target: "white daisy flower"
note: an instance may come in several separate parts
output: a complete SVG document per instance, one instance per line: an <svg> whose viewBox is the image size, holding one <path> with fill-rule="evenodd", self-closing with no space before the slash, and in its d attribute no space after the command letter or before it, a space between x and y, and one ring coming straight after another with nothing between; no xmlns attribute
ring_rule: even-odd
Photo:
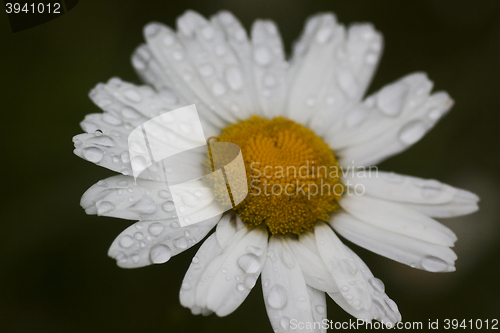
<svg viewBox="0 0 500 333"><path fill-rule="evenodd" d="M114 78L91 91L90 98L105 112L88 115L81 124L86 133L75 136L75 153L82 158L122 174L98 182L83 195L81 204L87 213L139 221L121 233L112 244L109 253L121 267L132 268L165 262L199 242L215 227L215 231L202 243L181 285L180 302L195 314L229 315L242 303L261 275L265 304L274 331L325 331L324 327L297 328L297 323L317 323L326 317L326 293L345 310L357 318L395 323L402 319L397 306L385 293L383 283L373 275L360 258L341 242L336 233L362 247L415 268L435 272L454 272L455 253L450 249L456 240L456 234L432 218L445 218L472 213L478 209L476 195L438 182L379 171L376 177L361 178L354 173L335 175L308 170L305 178L295 175L278 175L280 166L301 167L313 162L318 166L348 168L374 165L416 143L453 105L446 92L431 93L433 84L424 73L410 74L369 96L363 97L382 52L382 36L369 24L354 24L347 28L337 22L334 14L319 14L309 19L301 36L294 46L290 60L286 59L278 29L272 21L257 20L252 27L250 39L238 20L229 12L221 12L208 20L190 10L178 19L177 32L159 23L151 23L144 28L145 42L132 55L132 64L147 85L139 86ZM294 189L307 185L339 185L344 191L311 195L310 191L293 195L250 195L231 211L185 227L179 225L170 193L146 171L134 182L127 139L133 129L158 115L193 103L197 106L205 134L220 142L234 142L241 148L249 181L258 180L252 189L263 190L275 184ZM194 212L208 210L220 200L214 191L192 191L190 209ZM179 124L178 138L190 139ZM361 186L364 195L347 195Z"/></svg>

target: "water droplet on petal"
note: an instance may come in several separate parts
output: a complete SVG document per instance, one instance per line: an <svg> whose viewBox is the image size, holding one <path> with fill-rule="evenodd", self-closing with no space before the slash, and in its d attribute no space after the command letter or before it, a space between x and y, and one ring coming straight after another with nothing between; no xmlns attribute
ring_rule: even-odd
<svg viewBox="0 0 500 333"><path fill-rule="evenodd" d="M210 40L214 37L215 31L213 27L211 26L207 26L201 30L201 33L206 40Z"/></svg>
<svg viewBox="0 0 500 333"><path fill-rule="evenodd" d="M104 155L103 151L101 149L94 147L87 147L89 148L84 148L82 151L82 156L87 160L94 163L97 163L101 161Z"/></svg>
<svg viewBox="0 0 500 333"><path fill-rule="evenodd" d="M385 287L383 282L380 279L373 277L369 279L369 281L370 285L377 291L382 293L383 292L385 291Z"/></svg>
<svg viewBox="0 0 500 333"><path fill-rule="evenodd" d="M286 305L288 300L287 293L285 289L282 285L276 284L271 288L271 289L268 296L267 297L267 302L270 307L274 309L279 310L283 309Z"/></svg>
<svg viewBox="0 0 500 333"><path fill-rule="evenodd" d="M171 253L171 249L167 246L162 244L161 245L157 245L152 248L150 254L150 258L153 263L158 264L164 263L168 261L171 257L172 251Z"/></svg>
<svg viewBox="0 0 500 333"><path fill-rule="evenodd" d="M256 282L258 277L254 275L249 275L251 276L247 276L244 280L244 283L246 287L246 288L251 289L255 286Z"/></svg>
<svg viewBox="0 0 500 333"><path fill-rule="evenodd" d="M103 215L115 209L115 208L114 204L108 201L103 201L98 204L97 209L98 215Z"/></svg>
<svg viewBox="0 0 500 333"><path fill-rule="evenodd" d="M133 89L128 89L123 92L123 94L129 101L133 102L138 103L142 101L142 97L139 92Z"/></svg>
<svg viewBox="0 0 500 333"><path fill-rule="evenodd" d="M226 70L225 74L225 78L230 88L236 91L241 90L243 87L243 78L240 70L236 67L230 67Z"/></svg>
<svg viewBox="0 0 500 333"><path fill-rule="evenodd" d="M316 35L316 40L318 43L323 44L327 42L332 35L333 32L331 28L323 28L319 30Z"/></svg>
<svg viewBox="0 0 500 333"><path fill-rule="evenodd" d="M243 291L245 290L245 286L244 285L240 283L240 284L237 285L236 288L238 291Z"/></svg>
<svg viewBox="0 0 500 333"><path fill-rule="evenodd" d="M257 256L261 256L263 253L264 252L262 248L257 247L250 245L248 245L245 249L246 252L252 253L256 255Z"/></svg>
<svg viewBox="0 0 500 333"><path fill-rule="evenodd" d="M404 144L409 145L416 143L418 141L425 135L427 128L423 122L419 120L415 120L405 125L401 130L399 134L399 138Z"/></svg>
<svg viewBox="0 0 500 333"><path fill-rule="evenodd" d="M247 253L239 257L238 262L239 267L246 273L249 274L253 274L259 272L261 266L259 258L256 255Z"/></svg>
<svg viewBox="0 0 500 333"><path fill-rule="evenodd" d="M344 274L353 275L357 272L358 269L356 265L351 260L345 259L343 259L338 262L338 267Z"/></svg>
<svg viewBox="0 0 500 333"><path fill-rule="evenodd" d="M140 214L153 214L156 210L156 205L154 201L151 197L147 196L145 196L142 198L129 208L132 210Z"/></svg>
<svg viewBox="0 0 500 333"><path fill-rule="evenodd" d="M423 269L424 269L431 272L442 272L447 270L449 265L448 264L448 263L441 259L433 256L427 256L423 258L422 259L420 263Z"/></svg>
<svg viewBox="0 0 500 333"><path fill-rule="evenodd" d="M173 202L172 201L168 201L166 202L162 205L162 209L167 212L172 212L174 210L175 206Z"/></svg>
<svg viewBox="0 0 500 333"><path fill-rule="evenodd" d="M290 319L288 317L284 316L280 318L280 324L281 328L285 330L289 330L290 326Z"/></svg>
<svg viewBox="0 0 500 333"><path fill-rule="evenodd" d="M208 64L201 66L199 69L200 74L203 76L207 77L213 74L214 72L214 70L212 66Z"/></svg>
<svg viewBox="0 0 500 333"><path fill-rule="evenodd" d="M341 291L345 292L349 291L349 287L346 285L341 287Z"/></svg>
<svg viewBox="0 0 500 333"><path fill-rule="evenodd" d="M406 85L398 84L395 84L384 87L377 95L377 105L380 110L385 114L389 116L396 116L402 111L408 90L408 88Z"/></svg>
<svg viewBox="0 0 500 333"><path fill-rule="evenodd" d="M315 308L318 313L320 314L324 314L326 310L325 306L319 305L318 304Z"/></svg>
<svg viewBox="0 0 500 333"><path fill-rule="evenodd" d="M226 91L226 89L224 85L220 82L215 82L212 87L212 91L214 95L219 96L223 95Z"/></svg>
<svg viewBox="0 0 500 333"><path fill-rule="evenodd" d="M128 152L127 151L123 152L120 156L120 157L123 163L127 163L130 162L130 156Z"/></svg>
<svg viewBox="0 0 500 333"><path fill-rule="evenodd" d="M271 62L272 58L271 52L269 51L267 47L263 46L259 46L261 47L257 47L254 51L254 60L255 60L257 64L264 66L268 65Z"/></svg>
<svg viewBox="0 0 500 333"><path fill-rule="evenodd" d="M144 238L144 234L141 232L137 232L134 234L134 238L138 240L142 240Z"/></svg>
<svg viewBox="0 0 500 333"><path fill-rule="evenodd" d="M188 242L186 238L184 237L180 237L174 240L174 244L177 248L182 249L186 249L188 245Z"/></svg>
<svg viewBox="0 0 500 333"><path fill-rule="evenodd" d="M180 61L184 59L184 54L180 51L175 51L173 54L173 58L178 61Z"/></svg>
<svg viewBox="0 0 500 333"><path fill-rule="evenodd" d="M131 236L127 235L125 235L121 237L119 242L120 246L124 248L128 248L132 246L134 244L134 240Z"/></svg>
<svg viewBox="0 0 500 333"><path fill-rule="evenodd" d="M150 234L154 236L158 236L164 229L164 226L161 224L157 222L155 222L150 225L148 229Z"/></svg>

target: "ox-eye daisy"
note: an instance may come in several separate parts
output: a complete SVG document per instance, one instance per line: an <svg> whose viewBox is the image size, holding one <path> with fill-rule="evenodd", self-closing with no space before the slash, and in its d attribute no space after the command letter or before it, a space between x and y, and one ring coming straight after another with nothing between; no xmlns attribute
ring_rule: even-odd
<svg viewBox="0 0 500 333"><path fill-rule="evenodd" d="M202 243L181 285L180 302L194 313L228 315L242 303L260 276L268 315L275 332L294 329L291 323L319 323L326 315L326 293L347 312L358 318L394 323L401 320L397 306L385 293L383 283L373 275L360 258L341 242L336 233L362 247L415 268L435 272L453 272L456 255L450 248L457 239L453 232L433 219L457 216L477 211L477 195L435 181L383 172L360 177L357 173L322 173L310 165L341 169L373 165L414 145L449 109L453 102L445 92L431 93L432 83L423 72L411 74L363 98L381 54L383 37L369 24L355 24L345 29L332 14L320 14L309 19L290 59L286 59L277 27L270 21L255 21L249 37L237 19L228 12L221 12L208 20L193 12L188 12L179 18L177 32L161 24L151 23L144 28L145 42L132 55L132 64L147 85L137 86L115 78L94 88L89 97L105 112L88 115L81 124L86 133L75 136L75 153L85 159L122 174L98 182L83 195L81 203L87 213L138 221L117 237L108 253L123 267L130 268L165 262L202 240L215 226L215 231ZM246 168L250 193L234 210L182 228L175 217L171 194L158 182L146 175L133 178L127 139L133 129L158 115L191 104L196 104L206 137L219 142L234 142L241 148ZM193 212L209 208L220 201L216 192L199 190L191 193L188 205ZM291 192L306 185L306 190L293 195L264 192L278 185ZM313 194L309 186L326 184L342 190ZM282 167L306 167L304 175L283 174ZM179 124L178 138L189 139L189 124ZM316 326L307 326L313 331L325 330Z"/></svg>

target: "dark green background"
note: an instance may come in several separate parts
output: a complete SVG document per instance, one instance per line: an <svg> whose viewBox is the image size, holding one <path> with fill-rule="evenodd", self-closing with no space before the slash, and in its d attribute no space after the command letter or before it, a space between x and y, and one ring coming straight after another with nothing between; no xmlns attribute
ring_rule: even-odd
<svg viewBox="0 0 500 333"><path fill-rule="evenodd" d="M248 29L255 18L270 18L278 23L288 50L302 28L306 17L319 11L334 11L342 23L370 21L384 34L386 46L384 55L370 92L410 72L423 70L427 72L438 90L447 90L456 102L455 107L423 140L406 152L383 163L380 169L436 179L474 191L481 196L481 211L471 216L445 221L460 237L455 249L459 256L456 273L434 274L415 270L354 247L378 277L385 281L387 292L398 304L405 321L423 321L425 326L429 319L500 319L499 257L500 148L500 1L300 1L296 0L212 1L84 1L62 17L40 26L13 35L5 14L0 14L2 138L2 199L0 241L0 332L271 332L264 306L259 283L239 309L226 318L193 316L178 302L178 289L196 247L162 265L133 270L120 269L106 255L108 247L116 235L130 223L123 220L85 215L79 204L81 194L98 180L114 174L73 156L72 136L81 132L78 124L86 114L100 111L86 96L95 84L116 75L127 81L139 82L130 65L130 54L142 40L142 26L153 19L174 26L176 17L189 8L210 16L222 8L232 10ZM329 300L328 318L345 322L351 317Z"/></svg>

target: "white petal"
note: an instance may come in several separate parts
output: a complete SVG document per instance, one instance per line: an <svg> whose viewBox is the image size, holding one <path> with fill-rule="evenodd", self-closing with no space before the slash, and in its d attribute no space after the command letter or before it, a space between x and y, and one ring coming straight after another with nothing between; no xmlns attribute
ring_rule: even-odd
<svg viewBox="0 0 500 333"><path fill-rule="evenodd" d="M164 25L157 23L150 23L145 27L144 32L145 37L149 50L160 67L158 70L164 73L168 78L168 88L175 92L183 100L196 104L201 118L216 126L224 126L235 119L226 109L222 107L211 91L204 84L198 72L198 70L191 60L188 51L174 31Z"/></svg>
<svg viewBox="0 0 500 333"><path fill-rule="evenodd" d="M338 287L321 258L310 250L300 242L291 238L287 238L286 240L302 270L306 283L313 288L326 292L338 292Z"/></svg>
<svg viewBox="0 0 500 333"><path fill-rule="evenodd" d="M434 180L430 180L407 176L400 175L392 173L378 171L375 176L360 178L353 173L346 174L344 184L349 184L353 187L359 184L364 188L364 195L401 203L408 207L419 211L427 215L434 217L451 217L468 214L475 212L478 208L477 202L480 200L476 195L470 192L452 187Z"/></svg>
<svg viewBox="0 0 500 333"><path fill-rule="evenodd" d="M202 222L184 227L180 227L177 219L167 219L154 221L138 222L124 230L113 242L108 252L109 256L116 259L118 266L126 268L135 268L153 264L159 264L164 263L169 260L172 256L179 254L202 240L220 219L220 215Z"/></svg>
<svg viewBox="0 0 500 333"><path fill-rule="evenodd" d="M164 183L139 179L135 182L133 177L119 175L102 180L95 184L86 191L82 197L81 204L88 214L97 214L103 216L115 217L134 220L138 219L143 221L152 220L173 218L176 211L168 186ZM213 191L202 182L191 182L191 187L185 187L186 193L190 193L192 199L186 207L184 214L192 214L202 211L206 212L211 211L210 206L218 204L214 201ZM220 214L212 214L204 216L212 216Z"/></svg>
<svg viewBox="0 0 500 333"><path fill-rule="evenodd" d="M207 267L214 259L222 253L223 249L219 245L215 233L208 237L194 256L183 280L180 292L180 301L183 306L191 309L194 314L199 314L203 311L209 311L206 307L206 293L203 303L199 304L197 301L197 293L199 289L198 286Z"/></svg>
<svg viewBox="0 0 500 333"><path fill-rule="evenodd" d="M454 262L457 258L454 252L448 247L434 244L376 227L360 220L344 212L338 212L332 218L330 222L331 226L342 236L354 243L378 254L408 265L412 267L430 271L438 272L455 271Z"/></svg>
<svg viewBox="0 0 500 333"><path fill-rule="evenodd" d="M294 329L293 323L312 323L315 317L311 308L311 302L317 302L317 300L311 300L301 269L283 236L279 235L272 235L269 241L268 250L268 256L262 274L262 285L267 314L273 328L274 332L283 332L287 331L302 332L308 331L304 329Z"/></svg>
<svg viewBox="0 0 500 333"><path fill-rule="evenodd" d="M226 316L235 310L245 299L255 284L264 264L267 247L267 230L262 226L249 231L244 229L240 230L246 233L244 237L238 242L231 240L221 255L215 258L207 268L206 273L213 274L207 294L206 300L207 308L214 312L220 316ZM239 232L237 232L233 238L237 236Z"/></svg>
<svg viewBox="0 0 500 333"><path fill-rule="evenodd" d="M128 139L131 132L137 127L152 118L178 108L182 106L163 93L157 93L147 86L137 86L124 82L114 77L105 84L99 84L91 91L90 96L94 103L103 109L105 113L87 115L80 125L87 133L78 135L73 138L75 146L74 153L87 160L117 172L127 175L132 174L132 169L130 163L129 144ZM169 126L170 130L168 134L169 142L161 141L161 145L167 146L172 142L179 146L189 142L191 133L185 132L186 126L180 119L175 118L178 127ZM144 172L138 177L157 180L158 174L152 169ZM212 127L206 122L201 121L206 135L213 131ZM150 146L155 144L158 138L149 132Z"/></svg>
<svg viewBox="0 0 500 333"><path fill-rule="evenodd" d="M239 231L245 227L239 216L233 213L228 213L224 215L224 216L217 225L216 232L216 237L218 242L222 249L226 249L232 237Z"/></svg>
<svg viewBox="0 0 500 333"><path fill-rule="evenodd" d="M307 286L308 293L311 305L311 310L313 317L313 321L319 326L319 330L315 330L314 332L326 333L327 329L325 325L321 325L326 318L327 312L325 292L315 289L309 286Z"/></svg>
<svg viewBox="0 0 500 333"><path fill-rule="evenodd" d="M421 139L452 106L453 102L446 92L438 92L428 96L433 84L426 78L425 74L418 73L409 75L397 82L384 88L373 96L367 98L363 105L346 113L344 120L338 122L344 124L344 130L330 131L330 135L325 140L335 149L341 158L339 162L343 165L349 165L353 163L360 166L376 164L385 159L406 149Z"/></svg>
<svg viewBox="0 0 500 333"><path fill-rule="evenodd" d="M364 195L345 195L339 202L340 206L347 212L362 221L381 229L439 245L448 246L452 246L458 237L448 228L424 214L406 207L400 204Z"/></svg>
<svg viewBox="0 0 500 333"><path fill-rule="evenodd" d="M365 309L368 310L371 308L371 299L369 295L368 287L361 273L355 264L352 256L345 246L326 223L318 222L315 227L315 233L317 246L321 257L329 271L339 288L342 295L346 300L350 306L357 310Z"/></svg>
<svg viewBox="0 0 500 333"><path fill-rule="evenodd" d="M219 108L224 108L238 120L247 119L256 109L256 105L253 90L252 76L246 75L241 62L226 41L227 39L226 32L217 25L208 21L200 15L192 11L188 11L178 19L178 38L184 46L190 61L197 70L199 78L212 94ZM226 51L221 54L221 47ZM203 96L195 90L198 95Z"/></svg>
<svg viewBox="0 0 500 333"><path fill-rule="evenodd" d="M290 70L293 78L289 101L290 117L295 120L309 125L318 135L323 135L337 123L340 116L347 109L360 100L370 81L382 49L382 36L369 25L352 25L346 33L344 26L338 24L334 16L330 14L314 16L306 24L305 31L295 47Z"/></svg>
<svg viewBox="0 0 500 333"><path fill-rule="evenodd" d="M384 285L382 281L374 277L374 276L370 270L362 260L350 249L348 249L354 259L355 263L362 273L368 285L372 299L372 308L371 310L374 317L372 318L385 322L395 323L401 321L401 315L398 310L397 305L386 294ZM374 310L376 307L377 311Z"/></svg>
<svg viewBox="0 0 500 333"><path fill-rule="evenodd" d="M286 73L287 64L285 60L285 56L281 38L277 27L274 22L270 21L257 20L252 27L253 70L257 97L264 115L270 118L284 114L284 109L288 83Z"/></svg>

